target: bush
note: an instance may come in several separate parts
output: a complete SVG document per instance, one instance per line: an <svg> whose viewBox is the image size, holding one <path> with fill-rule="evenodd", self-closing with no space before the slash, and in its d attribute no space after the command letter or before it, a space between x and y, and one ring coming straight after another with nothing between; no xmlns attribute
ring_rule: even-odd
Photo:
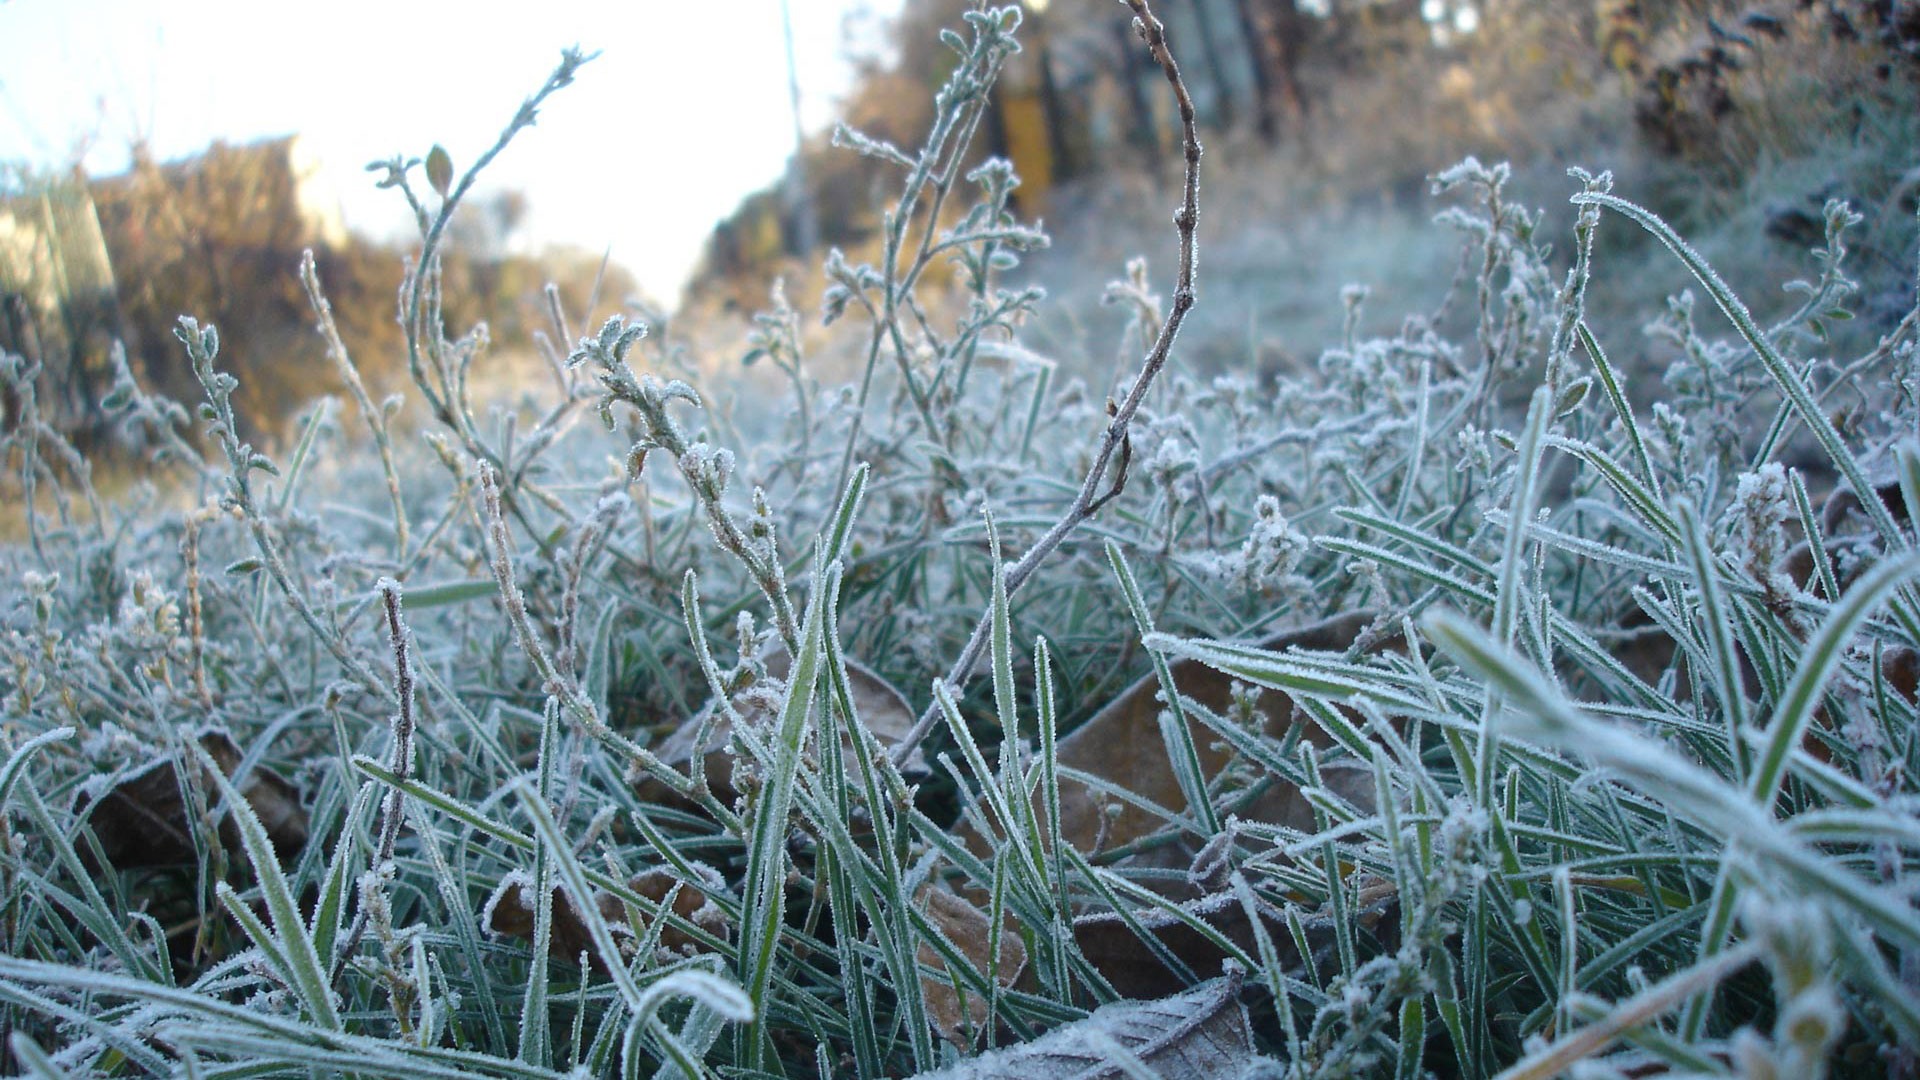
<svg viewBox="0 0 1920 1080"><path fill-rule="evenodd" d="M1920 313L1849 363L1822 358L1823 327L1848 313L1848 207L1832 203L1802 303L1763 325L1661 220L1577 170L1571 266L1553 264L1533 212L1508 201L1506 168L1467 161L1434 179L1472 253L1470 337L1454 342L1418 319L1389 339L1358 334L1365 289L1347 291L1348 329L1308 380L1186 379L1168 365L1194 291L1199 149L1179 72L1145 0L1129 1L1188 121L1171 304L1139 264L1111 292L1131 310L1132 378L1089 388L1020 340L1041 291L1002 281L1046 236L1008 209L1017 176L999 160L960 174L988 89L1016 41L1020 9L975 6L944 40L958 57L917 153L843 131L839 139L904 175L875 266L829 256L826 316L864 337L864 369L845 387L815 382L794 312L777 292L747 353L788 378L793 401L756 440L679 379L676 346L623 314L552 359L555 394L536 412L475 416L472 364L483 340L445 329L438 245L473 178L590 58L573 51L466 173L396 157L382 179L418 211L422 252L402 290L408 368L428 418L416 446L360 386L310 260L302 284L369 437L350 439L320 407L281 462L245 443L215 327L180 319L211 459L186 438L188 413L123 376L105 407L151 434L187 508L153 495L109 508L28 398L5 444L26 481L59 491L51 520L27 503L29 544L5 553L22 588L7 616L0 987L16 1065L31 1074L555 1076L845 1074L1268 1076L1646 1074L1777 1076L1912 1070L1920 930L1910 899L1914 754ZM1644 228L1696 278L1656 321L1681 353L1650 413L1637 411L1585 320L1597 229ZM933 306L915 287L946 262L964 302ZM620 449L569 430L592 403ZM576 340L556 299L554 341Z"/></svg>

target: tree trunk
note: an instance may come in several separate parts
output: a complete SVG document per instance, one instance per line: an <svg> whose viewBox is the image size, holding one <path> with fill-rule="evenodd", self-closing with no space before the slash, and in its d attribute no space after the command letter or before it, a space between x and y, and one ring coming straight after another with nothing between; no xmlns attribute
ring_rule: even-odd
<svg viewBox="0 0 1920 1080"><path fill-rule="evenodd" d="M1277 139L1278 127L1274 99L1274 84L1273 71L1275 60L1267 46L1267 36L1261 32L1260 22L1253 9L1256 0L1233 0L1242 41L1247 53L1252 74L1255 123L1256 129L1262 140L1271 143Z"/></svg>
<svg viewBox="0 0 1920 1080"><path fill-rule="evenodd" d="M1038 46L1039 92L1053 165L1050 182L1068 179L1080 171L1080 163L1069 140L1072 124L1054 74L1054 61L1052 49L1039 16L1035 16Z"/></svg>
<svg viewBox="0 0 1920 1080"><path fill-rule="evenodd" d="M1313 30L1312 17L1300 9L1298 0L1271 0L1273 17L1269 30L1271 47L1278 58L1278 84L1282 105L1291 115L1303 121L1310 110L1310 98L1300 72L1300 62L1306 51L1305 45Z"/></svg>
<svg viewBox="0 0 1920 1080"><path fill-rule="evenodd" d="M1142 47L1132 31L1132 18L1123 16L1113 22L1122 64L1121 78L1133 121L1128 130L1128 141L1140 149L1150 166L1158 162L1161 139L1157 121L1142 83L1144 68L1140 55Z"/></svg>
<svg viewBox="0 0 1920 1080"><path fill-rule="evenodd" d="M1232 81L1229 76L1225 60L1217 42L1209 0L1192 0L1191 8L1194 16L1194 25L1215 90L1215 121L1220 128L1233 128L1235 117Z"/></svg>

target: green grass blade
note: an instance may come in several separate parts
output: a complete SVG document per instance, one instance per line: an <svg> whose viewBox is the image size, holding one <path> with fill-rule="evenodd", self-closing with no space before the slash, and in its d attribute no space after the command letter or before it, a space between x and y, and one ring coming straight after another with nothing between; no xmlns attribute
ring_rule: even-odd
<svg viewBox="0 0 1920 1080"><path fill-rule="evenodd" d="M1746 743L1747 704L1731 627L1731 616L1720 582L1719 566L1702 532L1695 508L1685 500L1679 500L1674 507L1690 562L1699 602L1702 629L1710 649L1714 684L1725 725L1729 754L1733 763L1735 783L1743 782L1751 770L1751 750Z"/></svg>
<svg viewBox="0 0 1920 1080"><path fill-rule="evenodd" d="M824 548L823 565L846 560L853 527L861 506L870 472L869 464L861 462L849 474L845 489L833 515Z"/></svg>
<svg viewBox="0 0 1920 1080"><path fill-rule="evenodd" d="M1772 379L1857 494L1875 491L1859 463L1800 376L1790 366L1755 322L1747 308L1698 252L1652 212L1619 197L1594 191L1572 197L1575 205L1596 205L1611 209L1636 222L1669 249L1691 273L1758 356ZM1898 527L1884 505L1869 493L1861 497L1862 506L1889 548L1898 550L1910 547L1911 543Z"/></svg>
<svg viewBox="0 0 1920 1080"><path fill-rule="evenodd" d="M1192 736L1192 730L1181 703L1179 691L1163 653L1148 646L1167 711L1161 715L1159 725L1171 768L1192 815L1209 837L1221 829L1218 816L1207 793L1205 776ZM1121 586L1124 598L1143 639L1154 636L1154 625L1139 586L1119 546L1110 540L1104 545L1109 564Z"/></svg>
<svg viewBox="0 0 1920 1080"><path fill-rule="evenodd" d="M368 843L377 790L372 784L362 784L356 792L354 800L345 817L330 860L322 880L309 931L313 939L316 954L325 962L331 963L351 886L357 875L354 871L359 866L358 849L371 847Z"/></svg>
<svg viewBox="0 0 1920 1080"><path fill-rule="evenodd" d="M72 738L77 732L72 726L62 726L45 731L21 744L9 757L4 767L0 769L0 810L4 810L11 797L13 788L23 772L28 761L40 750L54 743Z"/></svg>
<svg viewBox="0 0 1920 1080"><path fill-rule="evenodd" d="M1651 506L1660 506L1660 486L1632 407L1622 391L1618 376L1597 339L1584 319L1576 325L1576 331L1583 346L1593 362L1606 394L1627 436L1636 463L1653 496Z"/></svg>
<svg viewBox="0 0 1920 1080"><path fill-rule="evenodd" d="M768 990L784 911L788 817L810 715L817 695L825 629L826 598L839 590L840 565L816 562L814 581L801 631L799 655L793 660L765 778L748 835L749 849L738 952L740 979L757 1011L749 1037L753 1060L762 1061L767 1045Z"/></svg>
<svg viewBox="0 0 1920 1080"><path fill-rule="evenodd" d="M200 765L213 780L227 809L238 826L242 844L262 893L276 935L285 954L293 989L308 1017L327 1030L341 1030L341 1021L328 977L265 830L250 805L202 746L196 742L189 744Z"/></svg>
<svg viewBox="0 0 1920 1080"><path fill-rule="evenodd" d="M1766 728L1764 750L1754 770L1750 787L1753 797L1761 806L1771 806L1785 775L1791 750L1799 745L1813 719L1827 683L1844 658L1844 651L1863 622L1899 587L1920 572L1920 552L1882 560L1850 587L1807 643Z"/></svg>

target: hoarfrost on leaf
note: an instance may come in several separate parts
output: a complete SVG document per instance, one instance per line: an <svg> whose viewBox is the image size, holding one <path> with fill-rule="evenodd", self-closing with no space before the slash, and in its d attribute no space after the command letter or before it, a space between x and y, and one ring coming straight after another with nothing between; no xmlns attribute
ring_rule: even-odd
<svg viewBox="0 0 1920 1080"><path fill-rule="evenodd" d="M1084 1019L1068 1024L1028 1043L980 1055L944 1069L919 1074L919 1080L1117 1080L1135 1074L1130 1065L1141 1064L1163 1080L1208 1080L1242 1076L1257 1060L1247 1012L1238 999L1244 972L1231 965L1226 975L1201 984L1184 993L1153 1001L1120 1001L1102 1007ZM1134 1061L1124 1061L1110 1050L1113 1045Z"/></svg>

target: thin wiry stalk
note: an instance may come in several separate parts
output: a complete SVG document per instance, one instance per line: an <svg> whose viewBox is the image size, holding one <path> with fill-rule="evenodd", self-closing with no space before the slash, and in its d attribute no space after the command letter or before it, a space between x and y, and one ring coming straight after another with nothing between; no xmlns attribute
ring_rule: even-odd
<svg viewBox="0 0 1920 1080"><path fill-rule="evenodd" d="M1149 389L1165 367L1184 320L1196 301L1195 281L1199 211L1199 165L1202 153L1193 102L1167 41L1164 25L1155 17L1147 0L1126 0L1137 16L1135 25L1172 89L1180 115L1184 166L1183 199L1173 218L1178 238L1179 260L1175 291L1168 315L1123 400L1113 407L1092 464L1067 510L1005 574L1007 594L1013 595L1072 532L1125 489L1131 457L1129 427ZM969 679L991 636L992 615L984 613L944 680L949 686L960 687ZM937 702L928 706L892 751L896 764L907 761L940 716Z"/></svg>
<svg viewBox="0 0 1920 1080"><path fill-rule="evenodd" d="M409 544L409 526L385 410L375 406L339 332L330 303L322 290L312 249L302 252L300 276L311 306L318 320L317 328L327 345L328 353L360 412L375 442L385 478L394 521L396 557L405 559Z"/></svg>

